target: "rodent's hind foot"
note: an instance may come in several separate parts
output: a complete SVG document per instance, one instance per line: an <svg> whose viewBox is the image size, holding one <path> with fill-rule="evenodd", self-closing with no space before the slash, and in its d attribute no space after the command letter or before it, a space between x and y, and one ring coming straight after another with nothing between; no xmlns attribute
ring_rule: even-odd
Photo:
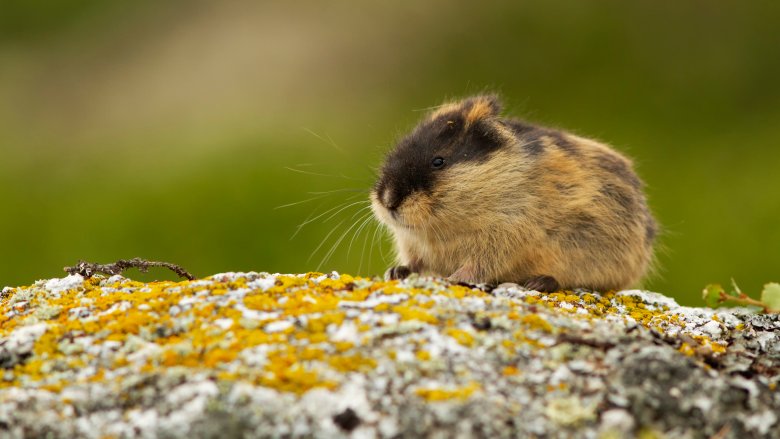
<svg viewBox="0 0 780 439"><path fill-rule="evenodd" d="M385 273L384 277L386 281L395 280L402 280L406 278L413 273L409 267L402 265L398 266L390 267Z"/></svg>
<svg viewBox="0 0 780 439"><path fill-rule="evenodd" d="M529 279L523 284L523 287L529 290L533 290L541 292L554 292L559 290L560 288L559 284L555 278L551 276L545 275L539 275L541 276L536 276Z"/></svg>
<svg viewBox="0 0 780 439"><path fill-rule="evenodd" d="M469 264L465 264L462 266L447 278L451 282L458 284L470 285L474 285L478 283L478 279L475 275L471 265Z"/></svg>

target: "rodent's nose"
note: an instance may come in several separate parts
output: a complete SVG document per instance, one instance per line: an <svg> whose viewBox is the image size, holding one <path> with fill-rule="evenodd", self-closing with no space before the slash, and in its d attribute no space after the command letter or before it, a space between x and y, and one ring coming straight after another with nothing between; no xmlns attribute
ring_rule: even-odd
<svg viewBox="0 0 780 439"><path fill-rule="evenodd" d="M381 189L379 196L382 203L387 209L391 211L395 211L399 206L401 201L399 197L394 197L392 191L386 186Z"/></svg>

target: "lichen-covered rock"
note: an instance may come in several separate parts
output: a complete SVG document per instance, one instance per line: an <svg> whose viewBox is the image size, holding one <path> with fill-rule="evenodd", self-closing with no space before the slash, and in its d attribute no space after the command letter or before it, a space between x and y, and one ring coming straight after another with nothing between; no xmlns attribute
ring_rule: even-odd
<svg viewBox="0 0 780 439"><path fill-rule="evenodd" d="M757 315L742 309L720 310L681 307L665 296L636 290L601 294L582 291L542 294L506 284L490 291L449 284L442 280L414 277L401 282L385 282L336 274L274 275L263 273L227 273L196 281L140 283L119 276L86 278L75 275L2 291L0 309L0 437L446 437L583 437L587 438L660 437L780 438L780 320L777 315Z"/></svg>

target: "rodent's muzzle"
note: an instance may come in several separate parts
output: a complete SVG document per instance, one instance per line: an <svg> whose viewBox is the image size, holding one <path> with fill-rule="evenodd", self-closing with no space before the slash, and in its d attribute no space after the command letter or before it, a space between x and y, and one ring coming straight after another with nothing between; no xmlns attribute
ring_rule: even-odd
<svg viewBox="0 0 780 439"><path fill-rule="evenodd" d="M384 184L380 184L376 189L376 196L381 205L394 214L403 201L403 197L397 196L388 186Z"/></svg>

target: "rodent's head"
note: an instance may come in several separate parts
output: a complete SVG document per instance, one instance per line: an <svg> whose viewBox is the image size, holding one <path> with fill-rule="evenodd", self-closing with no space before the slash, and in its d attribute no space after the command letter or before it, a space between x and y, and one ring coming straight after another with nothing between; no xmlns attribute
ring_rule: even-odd
<svg viewBox="0 0 780 439"><path fill-rule="evenodd" d="M468 212L464 207L476 195L477 188L496 183L496 174L484 168L486 163L494 161L494 156L512 142L512 134L499 119L500 103L496 97L481 95L441 106L426 117L410 134L403 138L387 156L381 169L379 178L371 192L372 207L378 218L386 224L394 228L418 229L435 228L444 221L464 221L459 216Z"/></svg>

